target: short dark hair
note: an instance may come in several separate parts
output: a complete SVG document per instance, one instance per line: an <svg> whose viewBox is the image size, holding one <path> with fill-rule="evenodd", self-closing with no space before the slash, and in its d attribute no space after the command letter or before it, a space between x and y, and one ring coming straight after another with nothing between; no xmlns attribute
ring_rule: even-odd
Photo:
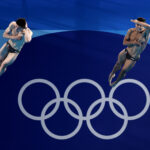
<svg viewBox="0 0 150 150"><path fill-rule="evenodd" d="M26 28L26 20L24 18L20 18L16 20L17 25L23 28Z"/></svg>
<svg viewBox="0 0 150 150"><path fill-rule="evenodd" d="M141 17L138 17L137 20L142 22L146 22L146 19Z"/></svg>

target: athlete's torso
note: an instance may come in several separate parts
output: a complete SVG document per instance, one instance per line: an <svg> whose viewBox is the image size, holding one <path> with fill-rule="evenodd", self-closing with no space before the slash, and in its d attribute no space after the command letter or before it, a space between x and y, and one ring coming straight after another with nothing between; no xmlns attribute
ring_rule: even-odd
<svg viewBox="0 0 150 150"><path fill-rule="evenodd" d="M139 57L139 56L143 51L145 48L147 44L149 35L148 32L147 33L145 28L144 30L140 32L138 31L134 28L132 28L131 31L132 31L130 35L130 41L134 41L135 40L141 43L141 45L134 45L136 44L127 47L128 51L132 57L136 58Z"/></svg>
<svg viewBox="0 0 150 150"><path fill-rule="evenodd" d="M20 51L25 43L24 34L23 35L23 30L19 28L15 22L10 23L14 26L13 27L10 31L9 34L15 36L19 34L22 36L21 40L13 39L11 39L8 41L11 46L15 49Z"/></svg>

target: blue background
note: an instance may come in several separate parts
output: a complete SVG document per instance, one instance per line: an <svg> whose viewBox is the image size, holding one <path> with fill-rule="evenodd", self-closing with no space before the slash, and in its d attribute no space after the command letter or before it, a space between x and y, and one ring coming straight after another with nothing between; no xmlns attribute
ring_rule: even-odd
<svg viewBox="0 0 150 150"><path fill-rule="evenodd" d="M17 99L20 88L28 81L32 79L39 78L47 79L56 85L62 97L69 84L78 79L84 78L88 78L93 80L100 84L103 88L107 97L111 89L108 84L108 76L116 62L118 53L125 47L122 44L124 35L129 28L134 27L134 24L130 22L130 18L145 17L149 23L149 8L150 2L147 0L140 1L98 0L93 1L73 0L40 0L36 1L30 0L0 0L0 13L1 11L0 21L1 37L4 29L8 26L9 22L15 20L19 17L26 17L29 27L34 31L34 37L32 42L25 45L15 63L9 67L5 74L0 79L0 112L1 116L0 129L0 149L7 150L50 150L48 149L57 150L61 149L66 150L86 149L89 150L93 149L96 150L108 150L112 149L119 150L148 150L150 141L150 110L141 118L133 121L129 121L128 126L121 136L112 140L103 140L96 137L89 131L85 122L77 135L70 139L61 141L53 139L46 134L41 127L40 122L31 120L25 117L21 112L18 106ZM143 91L138 86L131 84L125 84L118 88L115 93L114 97L124 104L127 110L129 115L135 115L141 111L145 104L145 96ZM45 85L40 84L36 84L26 90L23 99L24 107L32 114L39 115L45 104L55 97L54 92ZM109 135L115 133L121 128L123 121L114 115L107 104L102 114L91 121L95 130L103 134ZM51 118L46 121L48 128L54 133L63 135L72 131L77 125L78 121L70 116L61 105L57 113ZM78 103L84 115L89 107L93 102L101 97L96 88L87 84L81 84L72 89L69 95L70 98ZM150 46L148 45L145 50L140 59L132 70L128 73L127 78L137 79L143 83L150 89L149 79L150 75L149 68ZM1 38L1 47L4 42Z"/></svg>

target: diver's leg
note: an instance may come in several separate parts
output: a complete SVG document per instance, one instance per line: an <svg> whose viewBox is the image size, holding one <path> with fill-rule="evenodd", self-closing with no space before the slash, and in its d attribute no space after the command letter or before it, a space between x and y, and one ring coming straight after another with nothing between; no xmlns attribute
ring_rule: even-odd
<svg viewBox="0 0 150 150"><path fill-rule="evenodd" d="M133 68L136 63L137 62L129 59L126 59L126 60L122 69L116 81L114 81L111 85L111 86L115 86L121 79L125 77L127 72Z"/></svg>
<svg viewBox="0 0 150 150"><path fill-rule="evenodd" d="M7 67L13 63L16 59L18 55L18 53L9 53L8 55L2 63L0 67L0 76L6 71Z"/></svg>
<svg viewBox="0 0 150 150"><path fill-rule="evenodd" d="M125 63L126 57L126 53L125 49L123 50L119 53L117 62L116 63L113 68L112 72L110 73L109 77L108 81L109 79L109 84L110 84L112 79L115 75L116 72L121 69L122 65Z"/></svg>
<svg viewBox="0 0 150 150"><path fill-rule="evenodd" d="M0 49L0 66L6 57L7 57L8 53L8 46L6 42Z"/></svg>

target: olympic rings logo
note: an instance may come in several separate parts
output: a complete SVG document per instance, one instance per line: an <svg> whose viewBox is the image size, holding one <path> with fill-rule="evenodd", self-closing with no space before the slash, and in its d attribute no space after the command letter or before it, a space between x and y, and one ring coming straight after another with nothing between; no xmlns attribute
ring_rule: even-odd
<svg viewBox="0 0 150 150"><path fill-rule="evenodd" d="M81 128L83 122L84 120L87 124L88 129L89 128L90 132L98 138L108 140L116 138L122 134L125 130L127 126L129 120L133 120L138 119L144 115L147 111L149 107L150 103L150 97L149 92L146 86L142 83L136 80L132 79L126 79L119 82L116 86L112 88L109 94L109 97L105 97L105 94L102 87L96 82L92 80L88 79L80 79L75 81L68 86L64 94L64 97L60 97L59 91L58 90L54 84L47 80L43 79L33 79L24 84L20 90L18 96L18 104L21 111L24 115L30 119L35 120L41 121L41 125L46 134L55 139L62 140L68 139L71 138L77 134ZM49 86L54 90L56 97L56 98L47 103L44 107L41 113L41 116L35 116L27 112L23 105L22 100L23 94L26 89L30 86L36 83L40 83L45 84ZM136 84L143 89L144 92L146 96L146 103L142 111L136 115L132 116L129 116L126 109L122 103L115 99L113 97L115 90L120 86L126 83L131 83ZM70 133L66 135L57 135L52 132L48 129L46 125L45 120L51 117L56 113L59 108L61 102L65 103L64 104L65 108L69 114L69 115L78 120L78 124L76 128ZM95 131L93 127L92 128L91 120L95 118L99 115L100 115L104 108L106 102L108 102L111 109L114 114L121 119L125 121L124 122L120 130L114 134L110 135L104 135ZM101 98L97 100L91 104L87 111L86 116L83 116L81 109L78 104L74 101L68 98L69 93L74 86L81 83L85 83L90 84L96 87L101 95ZM55 103L56 104L54 108L50 113L46 115L46 113L49 107ZM74 106L78 113L79 114L75 114L70 108L68 104L68 103ZM98 110L98 111L93 114L91 114L92 111L100 102L101 104ZM123 113L123 114L119 113L114 107L114 103L120 107Z"/></svg>

